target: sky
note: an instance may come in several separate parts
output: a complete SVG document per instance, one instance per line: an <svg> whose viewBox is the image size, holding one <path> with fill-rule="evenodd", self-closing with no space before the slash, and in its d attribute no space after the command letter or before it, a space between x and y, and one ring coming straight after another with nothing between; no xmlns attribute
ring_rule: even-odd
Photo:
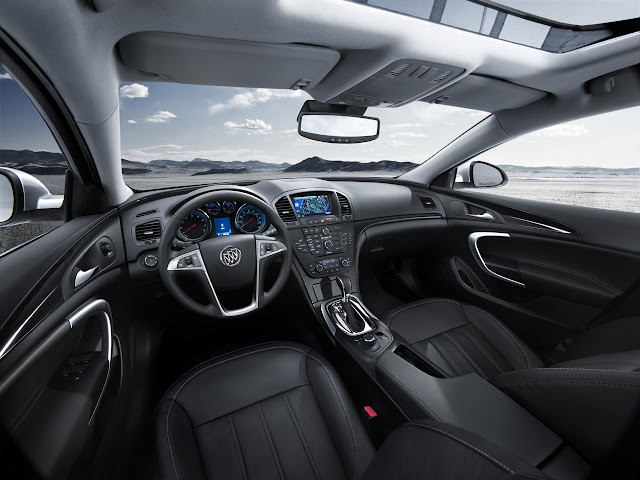
<svg viewBox="0 0 640 480"><path fill-rule="evenodd" d="M309 94L299 91L197 86L162 83L133 83L120 86L121 145L123 158L144 162L156 159L191 160L195 158L218 160L258 160L275 163L296 163L312 156L335 160L366 161L391 160L421 163L473 125L485 118L488 113L418 102L397 109L369 108L367 115L379 117L381 122L380 138L370 143L348 145L325 144L300 137L297 133L297 114ZM493 163L529 166L583 166L627 168L640 166L640 137L637 132L640 107L578 120L527 135L486 152L482 159ZM59 151L48 129L31 103L18 86L4 70L0 70L0 149Z"/></svg>

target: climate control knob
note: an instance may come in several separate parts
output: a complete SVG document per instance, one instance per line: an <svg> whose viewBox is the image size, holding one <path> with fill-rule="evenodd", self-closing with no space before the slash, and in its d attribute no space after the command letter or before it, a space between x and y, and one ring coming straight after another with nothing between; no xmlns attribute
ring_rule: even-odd
<svg viewBox="0 0 640 480"><path fill-rule="evenodd" d="M324 267L322 263L317 263L315 268L316 272L321 273L324 269Z"/></svg>
<svg viewBox="0 0 640 480"><path fill-rule="evenodd" d="M367 334L363 336L362 341L362 345L367 348L372 347L376 344L376 339L374 335L372 334Z"/></svg>
<svg viewBox="0 0 640 480"><path fill-rule="evenodd" d="M350 263L348 259L344 258L340 260L341 266L345 268L350 266Z"/></svg>
<svg viewBox="0 0 640 480"><path fill-rule="evenodd" d="M330 240L325 240L324 243L324 247L326 250L330 250L332 249L334 245L332 241Z"/></svg>

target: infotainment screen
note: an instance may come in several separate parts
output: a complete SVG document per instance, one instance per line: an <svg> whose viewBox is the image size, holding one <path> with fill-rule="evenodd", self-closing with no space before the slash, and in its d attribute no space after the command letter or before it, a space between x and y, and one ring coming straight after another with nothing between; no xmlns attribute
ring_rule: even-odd
<svg viewBox="0 0 640 480"><path fill-rule="evenodd" d="M316 215L326 215L331 214L331 205L329 195L314 195L297 197L293 197L294 207L298 217L304 217Z"/></svg>

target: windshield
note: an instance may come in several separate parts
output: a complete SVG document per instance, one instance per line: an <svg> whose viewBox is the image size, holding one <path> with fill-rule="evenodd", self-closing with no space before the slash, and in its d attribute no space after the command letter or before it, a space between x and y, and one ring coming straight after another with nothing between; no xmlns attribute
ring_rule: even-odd
<svg viewBox="0 0 640 480"><path fill-rule="evenodd" d="M369 108L365 114L381 118L380 137L373 142L347 145L328 144L303 138L297 133L297 115L305 101L312 98L303 91L212 87L157 83L141 84L135 83L120 86L121 137L123 173L127 184L138 191L176 186L232 182L256 181L267 178L310 176L396 176L416 167L466 130L485 118L488 114L484 112L418 102L399 108Z"/></svg>

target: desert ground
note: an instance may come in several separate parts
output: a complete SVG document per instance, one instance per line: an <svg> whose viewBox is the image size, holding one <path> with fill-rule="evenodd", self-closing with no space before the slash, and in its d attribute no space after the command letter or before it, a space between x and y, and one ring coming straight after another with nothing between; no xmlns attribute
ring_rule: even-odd
<svg viewBox="0 0 640 480"><path fill-rule="evenodd" d="M640 213L640 175L612 177L606 176L572 177L512 176L505 187L482 190L492 194L550 202ZM209 184L249 180L259 181L265 178L285 178L309 176L314 174L285 174L257 172L239 175L228 174L224 175L184 176L140 175L126 176L125 180L133 189L146 190L178 186ZM27 241L50 231L61 224L57 222L42 222L0 228L0 253L5 252ZM53 194L62 194L64 187L64 176L43 175L38 178L46 185ZM335 178L344 177L354 177L353 173L330 175ZM389 176L396 175L392 171Z"/></svg>

